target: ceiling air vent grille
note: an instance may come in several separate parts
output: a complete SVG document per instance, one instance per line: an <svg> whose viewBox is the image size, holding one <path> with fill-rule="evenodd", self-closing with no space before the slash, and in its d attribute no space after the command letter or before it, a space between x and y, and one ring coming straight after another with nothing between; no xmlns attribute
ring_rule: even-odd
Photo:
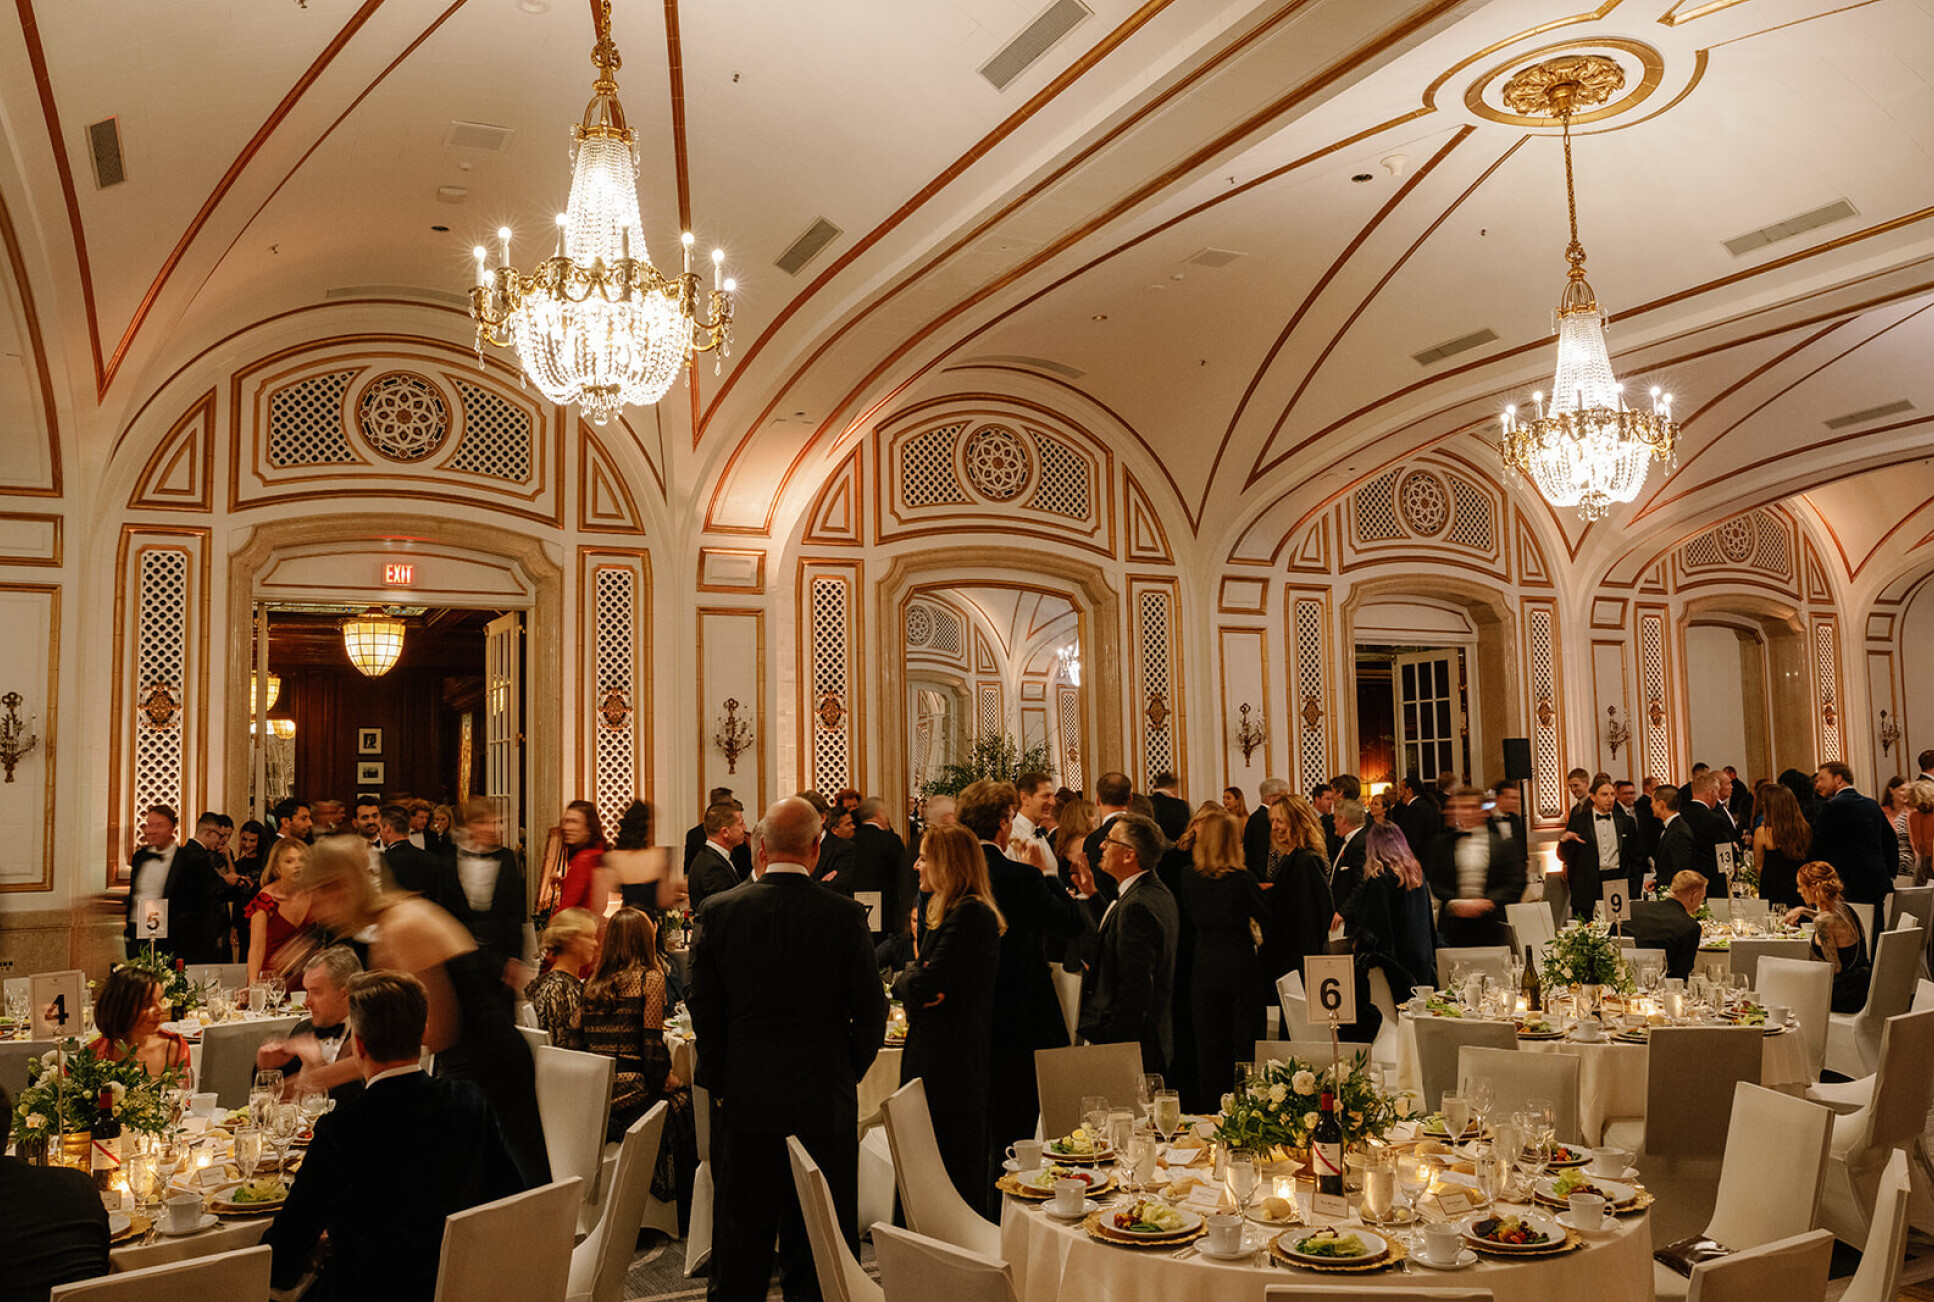
<svg viewBox="0 0 1934 1302"><path fill-rule="evenodd" d="M453 120L445 142L445 146L487 152L501 152L506 148L513 133L512 129L491 125Z"/></svg>
<svg viewBox="0 0 1934 1302"><path fill-rule="evenodd" d="M1090 9L1078 0L1056 0L1047 9L987 62L979 71L997 90L1003 90L1024 71L1091 14Z"/></svg>
<svg viewBox="0 0 1934 1302"><path fill-rule="evenodd" d="M1429 366L1457 354L1497 340L1499 336L1491 329L1486 328L1437 345L1413 355L1415 361L1422 366Z"/></svg>
<svg viewBox="0 0 1934 1302"><path fill-rule="evenodd" d="M1244 256L1242 252L1211 247L1199 251L1185 260L1185 264L1209 268L1217 268L1224 267Z"/></svg>
<svg viewBox="0 0 1934 1302"><path fill-rule="evenodd" d="M1835 430L1866 423L1874 420L1907 412L1914 409L1913 402L1906 400L1898 400L1890 403L1839 416L1824 421L1825 427Z"/></svg>
<svg viewBox="0 0 1934 1302"><path fill-rule="evenodd" d="M1735 258L1771 244L1788 239L1857 215L1857 211L1850 202L1843 198L1831 203L1791 218L1724 241L1724 245Z"/></svg>
<svg viewBox="0 0 1934 1302"><path fill-rule="evenodd" d="M97 187L102 189L125 182L126 178L121 142L118 130L118 118L112 117L88 125L87 130L91 159Z"/></svg>
<svg viewBox="0 0 1934 1302"><path fill-rule="evenodd" d="M775 265L790 275L795 275L843 231L821 216L776 260Z"/></svg>

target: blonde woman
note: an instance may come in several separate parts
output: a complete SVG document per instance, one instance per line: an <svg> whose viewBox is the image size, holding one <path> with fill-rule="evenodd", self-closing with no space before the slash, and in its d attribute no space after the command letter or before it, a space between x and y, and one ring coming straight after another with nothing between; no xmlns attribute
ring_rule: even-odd
<svg viewBox="0 0 1934 1302"><path fill-rule="evenodd" d="M1270 805L1269 890L1270 921L1266 928L1264 974L1269 982L1263 998L1273 1001L1276 981L1289 972L1301 970L1303 957L1327 953L1327 940L1336 911L1330 888L1326 840L1318 814L1305 797L1293 793L1281 797ZM1340 801L1355 808L1360 821L1362 806Z"/></svg>
<svg viewBox="0 0 1934 1302"><path fill-rule="evenodd" d="M1181 909L1194 937L1189 990L1197 1053L1196 1098L1184 1102L1192 1110L1207 1110L1233 1083L1233 1063L1251 1056L1255 1042L1263 1037L1266 1022L1262 1005L1255 998L1261 975L1256 938L1271 924L1269 905L1262 888L1244 864L1241 819L1218 806L1209 806L1195 818L1183 839L1188 840L1193 869L1180 875Z"/></svg>
<svg viewBox="0 0 1934 1302"><path fill-rule="evenodd" d="M1908 815L1907 820L1909 836L1914 859L1912 869L1916 886L1925 885L1934 871L1934 783L1921 778L1910 785L1907 794Z"/></svg>
<svg viewBox="0 0 1934 1302"><path fill-rule="evenodd" d="M526 1188L550 1183L551 1174L536 1100L533 1055L514 1023L512 1000L498 965L486 957L468 931L440 907L418 896L384 894L371 877L366 846L358 836L325 836L310 850L301 879L313 921L339 935L355 935L373 927L368 968L408 972L423 982L429 1003L423 1046L435 1055L438 1074L473 1081L489 1098Z"/></svg>
<svg viewBox="0 0 1934 1302"><path fill-rule="evenodd" d="M596 964L601 918L584 908L566 908L553 914L540 942L540 974L526 987L525 996L532 1004L539 1027L551 1035L553 1046L575 1050L585 1048L579 1020L584 978Z"/></svg>
<svg viewBox="0 0 1934 1302"><path fill-rule="evenodd" d="M925 931L914 962L894 981L893 994L905 1007L909 1028L902 1060L901 1083L923 1079L944 1167L960 1196L976 1207L985 1200L989 1156L994 1140L1008 1137L989 1135L990 1058L996 976L1001 963L1000 937L1007 928L989 881L987 860L975 835L963 825L933 827L923 836L918 866L921 888L929 893Z"/></svg>
<svg viewBox="0 0 1934 1302"><path fill-rule="evenodd" d="M1830 1011L1837 1013L1858 1013L1865 1005L1872 971L1867 940L1859 919L1845 903L1843 883L1836 870L1823 860L1804 863L1798 871L1798 888L1805 905L1789 912L1785 919L1789 926L1809 917L1816 923L1810 944L1813 957L1829 963L1834 971Z"/></svg>
<svg viewBox="0 0 1934 1302"><path fill-rule="evenodd" d="M247 984L252 987L264 973L284 977L301 969L316 947L307 902L302 893L301 872L308 847L292 837L278 840L269 853L260 888L242 914L248 929Z"/></svg>

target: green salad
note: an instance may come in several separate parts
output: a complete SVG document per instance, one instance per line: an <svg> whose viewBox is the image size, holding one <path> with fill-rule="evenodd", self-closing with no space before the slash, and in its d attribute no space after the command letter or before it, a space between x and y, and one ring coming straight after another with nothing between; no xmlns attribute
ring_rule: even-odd
<svg viewBox="0 0 1934 1302"><path fill-rule="evenodd" d="M1137 1234L1155 1234L1184 1230L1189 1222L1174 1208L1155 1200L1138 1200L1131 1205L1113 1214L1108 1222L1118 1231Z"/></svg>
<svg viewBox="0 0 1934 1302"><path fill-rule="evenodd" d="M260 1179L237 1186L232 1196L232 1201L237 1204L256 1203L267 1203L280 1201L287 1197L287 1187L278 1180L267 1180Z"/></svg>
<svg viewBox="0 0 1934 1302"><path fill-rule="evenodd" d="M1331 1228L1325 1228L1294 1243L1295 1251L1303 1255L1328 1258L1354 1258L1366 1255L1367 1247L1355 1233L1341 1233Z"/></svg>
<svg viewBox="0 0 1934 1302"><path fill-rule="evenodd" d="M1426 1001L1425 1007L1427 1012L1435 1016L1460 1018L1464 1015L1461 1007L1457 1004L1436 998L1432 998Z"/></svg>

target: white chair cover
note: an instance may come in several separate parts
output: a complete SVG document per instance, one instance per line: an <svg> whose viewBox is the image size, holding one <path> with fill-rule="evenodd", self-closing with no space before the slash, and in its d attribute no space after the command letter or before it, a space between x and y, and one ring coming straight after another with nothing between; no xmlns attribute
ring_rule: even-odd
<svg viewBox="0 0 1934 1302"><path fill-rule="evenodd" d="M1556 937L1550 907L1541 900L1527 903L1511 903L1506 905L1507 920L1515 938L1516 953L1521 956L1527 947L1532 948L1534 961L1542 961L1544 946Z"/></svg>
<svg viewBox="0 0 1934 1302"><path fill-rule="evenodd" d="M1862 1250L1858 1270L1838 1302L1895 1302L1900 1295L1906 1245L1910 1192L1910 1180L1907 1153L1896 1149L1888 1159L1881 1177L1870 1230Z"/></svg>
<svg viewBox="0 0 1934 1302"><path fill-rule="evenodd" d="M1019 1302L1008 1265L1002 1260L966 1250L947 1242L879 1222L872 1229L875 1258L888 1302Z"/></svg>
<svg viewBox="0 0 1934 1302"><path fill-rule="evenodd" d="M891 1221L894 1216L896 1201L896 1175L889 1141L884 1126L876 1126L868 1131L860 1140L857 1185L857 1225L864 1227L882 1220Z"/></svg>
<svg viewBox="0 0 1934 1302"><path fill-rule="evenodd" d="M1439 1018L1426 1016L1412 1019L1418 1058L1419 1085L1423 1096L1421 1111L1428 1113L1440 1107L1442 1093L1456 1090L1459 1079L1459 1051L1468 1044L1516 1053L1517 1049L1516 1027L1511 1023L1457 1018ZM1571 1097L1576 1106L1576 1089Z"/></svg>
<svg viewBox="0 0 1934 1302"><path fill-rule="evenodd" d="M563 1298L568 1281L577 1212L583 1198L581 1179L571 1177L447 1216L440 1257L435 1302L528 1302L533 1298Z"/></svg>
<svg viewBox="0 0 1934 1302"><path fill-rule="evenodd" d="M0 1041L0 1087L4 1087L16 1099L28 1084L28 1064L56 1048L55 1040Z"/></svg>
<svg viewBox="0 0 1934 1302"><path fill-rule="evenodd" d="M533 1003L527 1000L519 1000L516 1004L516 1024L521 1027L537 1029L539 1025Z"/></svg>
<svg viewBox="0 0 1934 1302"><path fill-rule="evenodd" d="M1060 963L1051 965L1054 987L1071 1043L1077 1042L1080 1004L1080 974L1067 971Z"/></svg>
<svg viewBox="0 0 1934 1302"><path fill-rule="evenodd" d="M1934 884L1923 886L1898 888L1890 894L1888 919L1890 928L1898 926L1901 916L1912 916L1925 935L1929 927L1934 927Z"/></svg>
<svg viewBox="0 0 1934 1302"><path fill-rule="evenodd" d="M1400 1032L1400 1023L1397 997L1384 970L1380 968L1371 968L1366 977L1371 1002L1381 1015L1382 1021L1373 1043L1372 1059L1389 1067L1393 1076L1399 1053L1398 1036Z"/></svg>
<svg viewBox="0 0 1934 1302"><path fill-rule="evenodd" d="M1619 1119L1604 1127L1606 1144L1641 1150L1648 1158L1683 1159L1719 1159L1724 1149L1737 1083L1758 1084L1762 1073L1764 1034L1759 1027L1658 1027L1650 1035L1647 1066L1647 1113L1644 1119Z"/></svg>
<svg viewBox="0 0 1934 1302"><path fill-rule="evenodd" d="M1873 905L1868 903L1859 903L1848 901L1847 906L1859 919L1863 934L1871 939L1875 934L1875 910Z"/></svg>
<svg viewBox="0 0 1934 1302"><path fill-rule="evenodd" d="M1278 1000L1282 1016L1282 1037L1291 1040L1308 1040L1316 1038L1307 1016L1307 998L1300 970L1287 972L1277 980Z"/></svg>
<svg viewBox="0 0 1934 1302"><path fill-rule="evenodd" d="M626 1274L635 1252L638 1226L647 1200L669 1106L661 1100L626 1130L595 1227L586 1239L571 1251L567 1297L570 1302L622 1302Z"/></svg>
<svg viewBox="0 0 1934 1302"><path fill-rule="evenodd" d="M237 990L243 988L247 981L247 963L203 964L186 970L190 979L205 986L217 985L226 990Z"/></svg>
<svg viewBox="0 0 1934 1302"><path fill-rule="evenodd" d="M1858 1111L1835 1118L1821 1224L1847 1243L1858 1245L1867 1239L1882 1171L1894 1151L1910 1149L1920 1141L1934 1097L1934 1011L1905 1014L1889 1019L1883 1031L1881 1053L1870 1101Z"/></svg>
<svg viewBox="0 0 1934 1302"><path fill-rule="evenodd" d="M1460 964L1476 969L1481 968L1492 978L1507 984L1510 978L1510 950L1508 946L1496 946L1439 948L1436 952L1437 987L1441 989L1448 987L1450 976Z"/></svg>
<svg viewBox="0 0 1934 1302"><path fill-rule="evenodd" d="M917 1233L984 1256L1000 1259L1000 1228L974 1211L961 1197L944 1166L934 1133L923 1080L915 1078L885 1101L882 1108L903 1211L909 1226Z"/></svg>
<svg viewBox="0 0 1934 1302"><path fill-rule="evenodd" d="M710 1167L709 1146L710 1119L709 1108L709 1091L693 1083L691 1087L697 1161L691 1207L685 1242L685 1277L692 1278L705 1268L711 1255L714 1185Z"/></svg>
<svg viewBox="0 0 1934 1302"><path fill-rule="evenodd" d="M1765 1302L1773 1297L1783 1302L1816 1302L1824 1297L1831 1254L1832 1236L1824 1231L1812 1231L1695 1266L1689 1285L1688 1302Z"/></svg>
<svg viewBox="0 0 1934 1302"><path fill-rule="evenodd" d="M1831 1007L1832 971L1828 964L1802 956L1787 957L1767 955L1759 959L1753 985L1763 1006L1779 1005L1792 1009L1799 1022L1798 1032L1805 1048L1809 1079L1817 1081L1824 1061Z"/></svg>
<svg viewBox="0 0 1934 1302"><path fill-rule="evenodd" d="M1731 940L1728 957L1729 969L1733 975L1747 975L1749 988L1757 989L1757 977L1764 960L1770 956L1789 960L1810 961L1810 942L1803 938L1773 937L1742 937Z"/></svg>
<svg viewBox="0 0 1934 1302"><path fill-rule="evenodd" d="M194 1083L196 1092L214 1092L220 1108L231 1109L246 1106L256 1067L255 1058L260 1045L269 1039L285 1037L301 1019L292 1016L206 1026L203 1030L200 1060Z"/></svg>
<svg viewBox="0 0 1934 1302"><path fill-rule="evenodd" d="M1919 928L1884 932L1879 936L1866 1003L1857 1014L1830 1014L1825 1066L1843 1076L1858 1077L1871 1074L1877 1066L1881 1037L1886 1020L1909 1010L1915 989L1924 934Z"/></svg>
<svg viewBox="0 0 1934 1302"><path fill-rule="evenodd" d="M546 1046L534 1047L537 1102L551 1169L554 1179L579 1178L587 1207L576 1228L582 1233L592 1228L589 1213L595 1209L615 1066L609 1057Z"/></svg>
<svg viewBox="0 0 1934 1302"><path fill-rule="evenodd" d="M516 1028L533 1050L542 1047L550 1047L552 1043L552 1038L549 1032L529 1025L520 1025Z"/></svg>
<svg viewBox="0 0 1934 1302"><path fill-rule="evenodd" d="M866 1274L848 1248L838 1226L838 1216L829 1187L819 1167L796 1137L788 1137L787 1144L795 1186L810 1241L823 1302L884 1302L884 1294L879 1285Z"/></svg>
<svg viewBox="0 0 1934 1302"><path fill-rule="evenodd" d="M272 1252L268 1246L260 1246L140 1269L57 1286L48 1293L49 1302L260 1302L268 1296Z"/></svg>
<svg viewBox="0 0 1934 1302"><path fill-rule="evenodd" d="M1074 1046L1036 1050L1034 1057L1041 1111L1042 1134L1050 1138L1067 1135L1079 1124L1082 1097L1105 1096L1115 1106L1129 1108L1139 1096L1142 1059L1139 1043ZM1002 1144L1027 1136L994 1136Z"/></svg>
<svg viewBox="0 0 1934 1302"><path fill-rule="evenodd" d="M1506 1117L1522 1108L1529 1098L1553 1099L1557 1110L1555 1137L1561 1143L1582 1145L1583 1139L1579 1115L1581 1059L1568 1054L1525 1053L1520 1051L1466 1044L1458 1048L1457 1079L1461 1081L1473 1076L1487 1077L1494 1085L1493 1117Z"/></svg>

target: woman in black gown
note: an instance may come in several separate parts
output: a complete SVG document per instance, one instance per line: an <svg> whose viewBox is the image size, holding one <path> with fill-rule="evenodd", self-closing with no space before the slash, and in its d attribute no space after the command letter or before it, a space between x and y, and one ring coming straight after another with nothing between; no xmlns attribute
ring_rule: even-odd
<svg viewBox="0 0 1934 1302"><path fill-rule="evenodd" d="M1276 981L1289 972L1301 972L1304 957L1325 954L1331 923L1335 910L1329 884L1329 866L1326 837L1313 807L1301 796L1292 794L1281 797L1270 806L1270 845L1268 855L1270 921L1266 929L1264 974L1266 1006L1277 1003Z"/></svg>
<svg viewBox="0 0 1934 1302"><path fill-rule="evenodd" d="M1789 789L1776 783L1762 784L1758 805L1763 818L1753 833L1753 851L1759 872L1761 898L1790 909L1802 904L1798 876L1801 865L1807 862L1813 835L1797 799Z"/></svg>
<svg viewBox="0 0 1934 1302"><path fill-rule="evenodd" d="M915 959L893 982L893 996L904 1005L909 1027L901 1064L901 1083L922 1079L937 1143L950 1180L969 1206L982 1206L990 1186L988 1120L990 1046L1000 939L1007 926L996 904L979 842L964 826L952 823L925 832L917 865L922 889L930 894L926 930Z"/></svg>
<svg viewBox="0 0 1934 1302"><path fill-rule="evenodd" d="M1194 938L1190 992L1195 1037L1197 1098L1184 1100L1192 1111L1213 1111L1221 1095L1233 1087L1233 1063L1250 1059L1265 1030L1266 1020L1252 994L1260 980L1257 937L1270 920L1264 892L1243 861L1242 821L1219 806L1204 806L1181 839L1189 843L1191 867L1180 876L1182 907Z"/></svg>

